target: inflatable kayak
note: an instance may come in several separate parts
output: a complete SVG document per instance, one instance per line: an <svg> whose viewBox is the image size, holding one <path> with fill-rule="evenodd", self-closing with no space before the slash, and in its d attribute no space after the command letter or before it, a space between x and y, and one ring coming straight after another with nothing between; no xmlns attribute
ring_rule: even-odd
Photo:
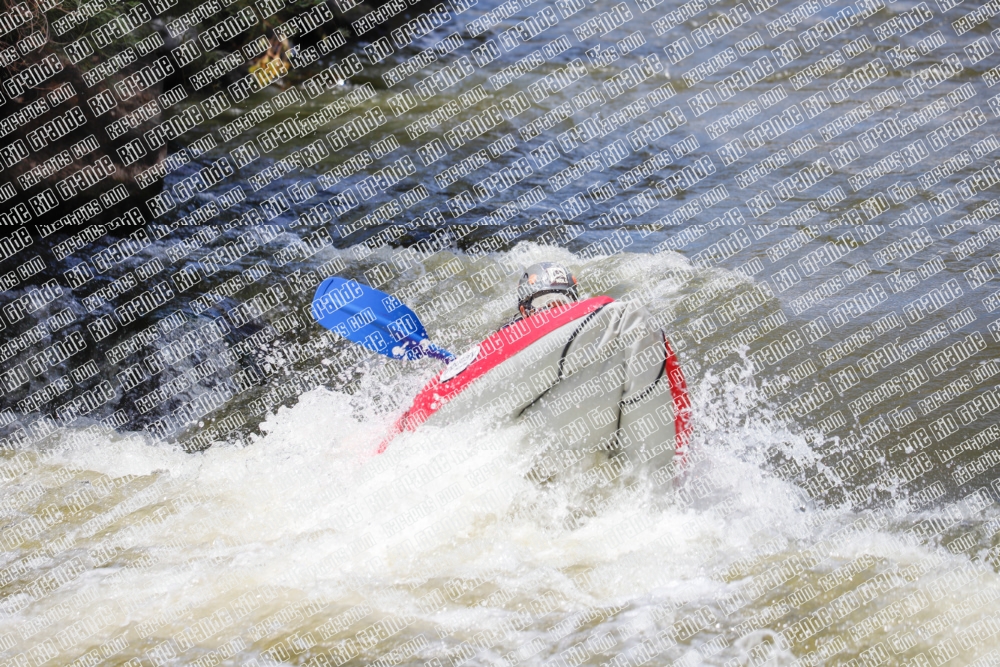
<svg viewBox="0 0 1000 667"><path fill-rule="evenodd" d="M647 314L641 307L602 296L551 308L507 325L453 360L416 395L410 408L396 422L378 450L382 453L401 432L416 430L426 423L443 425L464 419L474 413L485 414L491 423L527 423L533 433L545 434L546 443L557 448L604 454L605 459L623 454L634 465L657 467L683 459L691 431L688 391L680 365L664 334L647 328Z"/></svg>

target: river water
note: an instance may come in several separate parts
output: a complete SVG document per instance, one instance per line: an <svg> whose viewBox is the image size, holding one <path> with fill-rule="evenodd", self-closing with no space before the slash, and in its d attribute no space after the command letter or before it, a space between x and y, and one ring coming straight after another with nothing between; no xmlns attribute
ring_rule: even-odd
<svg viewBox="0 0 1000 667"><path fill-rule="evenodd" d="M606 46L640 31L646 41L614 62L594 67L572 29L614 7L598 0L426 103L395 116L378 73L458 32L464 43L440 62L452 62L483 42L467 33L467 24L496 6L485 0L381 64L304 105L286 108L263 127L331 103L370 82L374 94L343 118L357 118L378 105L389 122L323 161L321 168L287 174L254 193L250 176L313 139L297 139L270 152L156 223L176 221L240 184L249 196L216 221L237 221L250 207L393 136L401 146L267 223L270 228L178 227L88 286L65 293L35 315L36 321L68 308L83 332L89 315L82 298L143 264L159 259L166 276L251 233L259 244L78 358L95 359L98 371L79 390L114 382L114 397L90 418L67 425L14 409L28 388L7 395L2 475L5 553L1 570L0 649L12 665L993 665L999 661L1000 576L991 453L996 416L988 412L969 423L937 421L971 397L993 392L996 350L988 298L996 282L974 286L961 274L989 257L989 247L967 258L960 247L991 225L943 228L991 201L989 188L936 215L960 180L993 159L976 153L976 162L923 189L918 177L962 150L991 152L993 123L981 74L996 58L970 66L962 48L990 32L989 22L958 38L934 5L935 18L902 37L877 42L874 27L916 6L899 0L698 116L686 100L709 86L689 88L683 75L736 45L763 44L708 78L711 84L777 48L796 32L771 37L764 25L792 7L776 6L675 64L661 50L736 3L723 0L659 36L653 23L672 9L666 2L634 17L604 38ZM384 455L371 455L392 420L438 367L430 360L401 364L363 354L312 324L306 309L316 282L331 273L380 285L422 316L433 339L458 353L488 335L514 311L513 289L521 266L560 260L581 277L581 291L640 300L674 341L692 393L694 431L689 465L675 471L675 493L652 474L629 487L614 482L586 493L570 484L536 485L519 433L470 419L446 430L424 429L396 440ZM687 122L614 164L586 157L626 141L635 124L539 163L530 152L598 111L604 118L638 100L674 94L655 113L679 106ZM856 68L880 57L889 74L725 167L716 150L765 118L785 112ZM577 82L423 167L417 148L576 59L589 66ZM516 140L496 166L533 165L533 172L455 219L447 201L473 186L497 166L439 188L431 176L490 146L503 147L505 134ZM991 122L947 148L855 191L849 179L978 103ZM657 52L664 69L618 96L524 142L517 131L540 116ZM957 102L918 133L891 139L842 168L829 155L850 138L895 115L903 119L955 91ZM333 220L302 214L407 155L418 171ZM560 205L570 194L601 186L665 150L672 156L657 178L646 178L572 218ZM652 183L711 155L716 170L643 214L619 207ZM746 200L825 156L833 173L754 219ZM565 34L571 47L494 93L487 78ZM819 127L878 95L896 102L833 140L825 141ZM713 140L707 127L779 86L773 105L752 122ZM872 47L797 90L791 77L866 35ZM911 99L904 80L957 52L965 69ZM742 190L735 174L794 144L818 143ZM462 111L415 141L403 129L446 101L463 100ZM984 349L937 374L930 356L971 335ZM156 352L172 363L124 390L116 374ZM570 165L592 165L573 185L536 202L536 188ZM978 384L960 400L939 408L919 402L967 374ZM933 288L953 293L945 307L910 317L910 303ZM395 226L354 223L395 199L401 207ZM223 155L217 148L168 176L167 189ZM101 240L76 256L45 258L53 277L111 241ZM935 374L904 381L904 391L884 384L922 360ZM817 5L797 30L835 16L844 3ZM493 35L544 8L523 7L486 34ZM917 59L898 70L888 47L912 47ZM836 309L860 293L876 294L873 307ZM198 397L214 408L165 419ZM256 297L267 312L243 316L232 310ZM820 197L813 213L765 227ZM194 352L169 345L200 331ZM145 330L149 335L133 348L114 347ZM53 369L30 386L32 392L64 371ZM214 128L263 100L224 113ZM458 96L483 83L486 99ZM972 9L964 4L944 14L948 22ZM214 335L205 327L225 316L226 328ZM241 390L234 398L222 390L228 380Z"/></svg>

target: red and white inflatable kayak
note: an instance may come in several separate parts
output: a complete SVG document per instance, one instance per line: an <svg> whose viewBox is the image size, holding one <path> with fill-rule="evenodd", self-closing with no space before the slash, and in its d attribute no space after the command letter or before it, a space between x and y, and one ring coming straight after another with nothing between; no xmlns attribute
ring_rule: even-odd
<svg viewBox="0 0 1000 667"><path fill-rule="evenodd" d="M471 411L487 411L492 420L527 420L534 426L547 429L572 447L598 446L616 439L618 448L634 452L643 463L655 458L658 465L684 455L691 431L689 396L679 361L662 333L647 329L644 309L603 296L546 310L502 328L451 362L417 394L409 410L397 420L378 451L383 452L394 437L405 431L414 431L425 423L445 423L467 417Z"/></svg>

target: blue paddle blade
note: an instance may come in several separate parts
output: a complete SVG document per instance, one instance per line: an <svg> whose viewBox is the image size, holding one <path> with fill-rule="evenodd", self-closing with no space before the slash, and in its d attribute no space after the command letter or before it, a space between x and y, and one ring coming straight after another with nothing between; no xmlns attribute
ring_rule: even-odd
<svg viewBox="0 0 1000 667"><path fill-rule="evenodd" d="M454 355L430 342L424 327L415 313L395 297L352 280L330 276L317 287L312 304L312 314L315 320L324 327L370 350L395 359L417 359L428 355L450 363Z"/></svg>

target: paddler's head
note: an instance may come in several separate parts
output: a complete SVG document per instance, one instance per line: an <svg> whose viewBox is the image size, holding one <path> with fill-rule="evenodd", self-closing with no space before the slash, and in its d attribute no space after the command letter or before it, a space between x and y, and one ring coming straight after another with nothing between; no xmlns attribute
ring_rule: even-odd
<svg viewBox="0 0 1000 667"><path fill-rule="evenodd" d="M543 262L527 266L518 283L518 305L522 316L527 317L539 311L559 305L572 303L578 299L577 280L570 271L561 265L549 262Z"/></svg>

